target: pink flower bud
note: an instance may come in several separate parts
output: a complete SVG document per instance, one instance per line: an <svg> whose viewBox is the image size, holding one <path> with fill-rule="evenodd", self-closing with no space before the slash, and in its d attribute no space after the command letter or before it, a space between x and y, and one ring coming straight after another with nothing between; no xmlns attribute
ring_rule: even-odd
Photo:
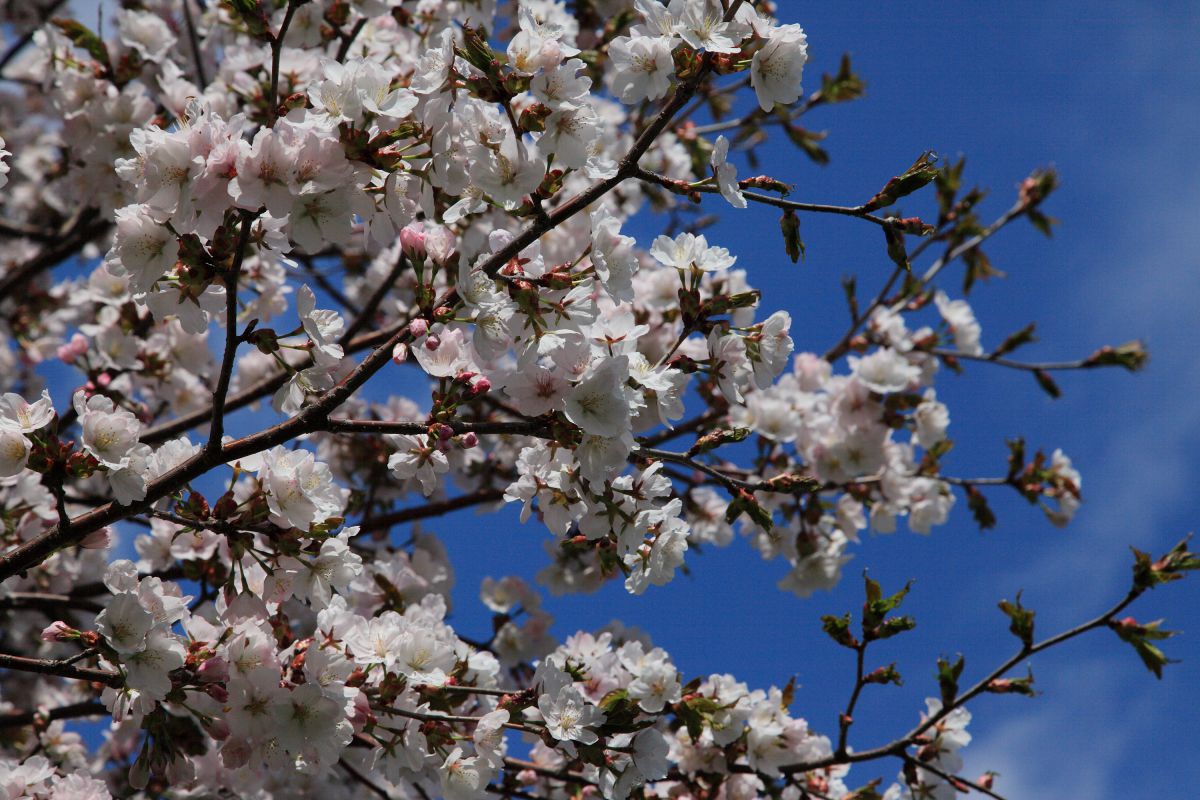
<svg viewBox="0 0 1200 800"><path fill-rule="evenodd" d="M466 384L470 382L472 378L474 378L477 373L470 371L462 371L457 373L454 380L459 383Z"/></svg>
<svg viewBox="0 0 1200 800"><path fill-rule="evenodd" d="M42 631L41 636L42 640L49 642L62 642L69 641L76 632L68 625L62 621L55 621L48 626Z"/></svg>
<svg viewBox="0 0 1200 800"><path fill-rule="evenodd" d="M197 671L197 675L202 682L210 682L223 683L228 680L229 674L228 663L223 657L215 656L207 660L201 665Z"/></svg>
<svg viewBox="0 0 1200 800"><path fill-rule="evenodd" d="M230 734L230 730L226 721L222 719L213 717L215 718L209 718L204 726L206 731L214 740L221 741L227 739ZM225 696L224 699L213 697L220 702L227 702L228 694L223 687L219 687ZM212 689L217 687L209 687L208 693L212 695Z"/></svg>
<svg viewBox="0 0 1200 800"><path fill-rule="evenodd" d="M408 347L403 343L399 343L393 348L392 357L393 362L399 365L403 364L408 355Z"/></svg>
<svg viewBox="0 0 1200 800"><path fill-rule="evenodd" d="M227 701L229 696L227 689L223 684L217 683L210 683L205 686L205 692L216 701L223 703ZM228 735L228 729L225 734Z"/></svg>
<svg viewBox="0 0 1200 800"><path fill-rule="evenodd" d="M108 527L104 527L90 533L78 544L83 548L88 549L106 549L111 545L112 537L112 530Z"/></svg>
<svg viewBox="0 0 1200 800"><path fill-rule="evenodd" d="M486 377L481 377L473 384L471 391L472 396L479 396L485 394L491 390L492 386L489 379Z"/></svg>
<svg viewBox="0 0 1200 800"><path fill-rule="evenodd" d="M408 326L409 333L415 338L419 338L427 333L428 329L428 322L423 318L418 318L411 321Z"/></svg>
<svg viewBox="0 0 1200 800"><path fill-rule="evenodd" d="M432 427L434 427L440 441L445 441L453 437L454 433L453 429L448 425L439 423Z"/></svg>
<svg viewBox="0 0 1200 800"><path fill-rule="evenodd" d="M441 344L440 339L436 334L427 336L425 343L425 348L431 352L436 351Z"/></svg>
<svg viewBox="0 0 1200 800"><path fill-rule="evenodd" d="M76 358L76 356L72 348L68 345L65 344L58 347L56 351L57 356L64 364L73 364Z"/></svg>
<svg viewBox="0 0 1200 800"><path fill-rule="evenodd" d="M478 444L478 437L475 432L471 431L461 437L461 442L464 449L470 449L476 447Z"/></svg>
<svg viewBox="0 0 1200 800"><path fill-rule="evenodd" d="M110 384L112 380L112 376L107 373L102 373L96 378L96 382L100 388L107 388Z"/></svg>
<svg viewBox="0 0 1200 800"><path fill-rule="evenodd" d="M401 229L399 236L402 248L408 255L420 257L426 254L425 242L425 234L424 227L421 223L417 222L408 225Z"/></svg>

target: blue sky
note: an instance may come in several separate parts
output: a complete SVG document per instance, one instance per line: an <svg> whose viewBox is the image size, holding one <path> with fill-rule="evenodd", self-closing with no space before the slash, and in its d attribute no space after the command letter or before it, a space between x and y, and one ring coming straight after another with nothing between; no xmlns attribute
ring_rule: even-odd
<svg viewBox="0 0 1200 800"><path fill-rule="evenodd" d="M1085 504L1072 527L1059 531L1010 491L990 494L1000 524L981 535L963 504L929 539L908 533L864 539L838 590L802 602L773 588L785 567L762 560L743 542L690 560L692 575L633 599L616 584L591 597L547 598L559 635L620 619L648 631L688 676L728 671L759 687L799 676L795 709L820 730L832 731L852 681L850 656L820 633L818 617L858 608L864 567L888 589L915 578L907 609L918 617L917 631L878 646L877 664L897 660L906 685L867 692L851 739L861 748L879 744L912 726L925 696L936 694L933 662L939 654L965 653L968 677L979 675L1012 652L1014 641L994 603L1022 588L1044 634L1067 627L1105 609L1125 590L1130 545L1162 552L1196 524L1195 486L1200 478L1200 361L1194 356L1200 294L1200 162L1194 156L1196 103L1200 95L1200 8L1193 3L781 3L780 17L803 24L810 38L809 90L847 49L869 88L864 101L815 111L805 124L828 131L833 164L820 169L780 140L762 152L774 176L796 185L795 199L851 205L863 201L926 148L950 158L968 155L967 179L994 190L982 213L995 216L1010 205L1017 182L1036 166L1054 164L1064 183L1045 209L1063 222L1049 242L1020 221L986 247L995 265L1010 274L971 295L989 347L1028 322L1037 321L1042 341L1019 352L1026 359L1082 357L1101 344L1145 338L1153 356L1147 371L1135 376L1115 371L1064 374L1062 400L1050 401L1027 375L981 364L942 378L938 394L950 405L955 448L944 464L957 475L1000 474L1008 436L1025 435L1031 447L1063 447L1083 473ZM975 742L965 751L968 776L993 768L1007 797L1167 797L1200 780L1197 668L1200 649L1194 634L1167 642L1168 655L1184 659L1157 682L1117 637L1102 631L1034 660L1040 698L991 697L973 705ZM789 309L798 349L825 350L846 324L839 278L856 272L863 295L878 285L889 269L877 229L850 219L803 217L808 261L793 266L783 255L776 212L757 207L736 216L715 197L705 201L727 217L708 237L734 251L766 298L766 310ZM486 630L475 596L482 576L532 575L544 562L545 531L506 512L484 525L468 512L427 525L446 540L458 572L456 623L466 635ZM1162 588L1133 609L1139 620L1167 616L1167 627L1187 629L1200 604L1200 585ZM856 768L858 778L894 777L898 763ZM904 210L927 213L929 201L916 198ZM962 272L950 268L946 288L957 288Z"/></svg>

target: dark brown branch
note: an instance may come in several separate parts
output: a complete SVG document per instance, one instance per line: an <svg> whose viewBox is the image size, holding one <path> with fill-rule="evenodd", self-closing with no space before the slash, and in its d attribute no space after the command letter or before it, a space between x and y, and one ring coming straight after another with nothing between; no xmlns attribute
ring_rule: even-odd
<svg viewBox="0 0 1200 800"><path fill-rule="evenodd" d="M967 252L976 248L993 235L1012 221L1025 213L1031 206L1023 201L1019 201L990 225L975 236L950 249L932 264L909 291L915 291L928 285L945 267ZM884 288L870 305L850 326L836 344L827 351L823 357L827 362L839 359L849 351L851 342L863 323L867 321L875 310L886 302L887 293L899 274L899 266L892 274ZM903 298L889 306L894 311L900 310L903 306Z"/></svg>
<svg viewBox="0 0 1200 800"><path fill-rule="evenodd" d="M234 260L225 278L226 296L225 341L218 379L212 395L212 417L209 435L205 448L207 453L215 453L220 449L224 428L224 410L235 361L236 353L240 338L237 330L238 294L242 266L248 244L253 221L257 215L243 210L241 214L241 228Z"/></svg>
<svg viewBox="0 0 1200 800"><path fill-rule="evenodd" d="M388 792L373 782L365 775L343 758L337 762L355 781L383 800L390 800L390 796Z"/></svg>
<svg viewBox="0 0 1200 800"><path fill-rule="evenodd" d="M101 703L93 701L82 701L75 703L50 709L43 713L35 711L11 712L0 716L0 729L15 727L21 727L33 724L38 718L50 721L63 720L110 715L108 709Z"/></svg>
<svg viewBox="0 0 1200 800"><path fill-rule="evenodd" d="M29 43L40 28L59 8L66 4L66 0L55 0L45 10L40 24L33 25L8 48L0 58L0 79L4 70Z"/></svg>
<svg viewBox="0 0 1200 800"><path fill-rule="evenodd" d="M128 516L140 514L160 499L176 491L216 466L268 449L305 433L320 429L330 413L361 387L372 375L389 362L394 346L412 340L406 325L369 354L365 360L340 383L294 417L256 434L244 437L219 448L205 450L150 483L144 499L125 506L112 502L72 519L69 533L57 526L0 557L0 582L39 563L58 550L75 544L92 531ZM506 263L548 231L587 208L597 199L637 172L639 160L679 111L694 94L699 83L711 73L711 57L706 54L702 65L693 77L680 84L650 124L638 135L630 149L622 159L615 175L590 187L551 213L533 223L485 261L481 268L486 275L495 276ZM280 33L272 42L273 61L271 103L276 99L279 55L283 38L296 6L290 1ZM457 292L452 290L438 302L438 306L457 307ZM743 0L734 0L725 16L730 19ZM269 119L273 122L277 112L272 104Z"/></svg>
<svg viewBox="0 0 1200 800"><path fill-rule="evenodd" d="M211 419L212 415L212 405L151 428L140 437L140 441L147 444L157 444L186 432ZM286 383L289 378L288 373L281 371L262 379L250 386L228 397L225 404L226 413L245 407L273 393ZM344 345L347 354L355 353L376 345L392 337L406 326L408 322L402 322L385 329L362 335ZM303 368L303 364L297 368Z"/></svg>
<svg viewBox="0 0 1200 800"><path fill-rule="evenodd" d="M116 687L121 685L122 678L119 674L103 670L76 666L64 660L36 659L7 654L0 654L0 668L102 683L106 685Z"/></svg>
<svg viewBox="0 0 1200 800"><path fill-rule="evenodd" d="M866 220L885 228L890 224L887 219L872 214L862 206L851 207L793 201L756 192L743 190L742 194L747 200L780 208L803 212L820 213L854 217ZM673 192L684 194L693 192L709 194L719 193L719 188L713 184L679 181L639 168L635 174L638 179L662 186Z"/></svg>
<svg viewBox="0 0 1200 800"><path fill-rule="evenodd" d="M286 35L294 17L296 10L302 3L297 0L289 0L278 34L271 38L271 69L270 84L267 98L268 127L273 127L277 119L280 102L278 95L279 76L281 55Z"/></svg>
<svg viewBox="0 0 1200 800"><path fill-rule="evenodd" d="M191 8L191 0L182 0L183 14L195 66L199 89L203 91L208 83L198 34Z"/></svg>
<svg viewBox="0 0 1200 800"><path fill-rule="evenodd" d="M1089 358L1068 361L1050 362L1022 362L991 354L982 354L976 355L943 348L933 348L927 352L944 359L963 360L993 364L1014 369L1033 372L1044 371L1064 371L1086 369L1116 365L1100 363Z"/></svg>
<svg viewBox="0 0 1200 800"><path fill-rule="evenodd" d="M346 329L339 343L343 345L350 341L364 329L373 322L374 317L388 293L392 290L401 273L407 264L407 258L401 253L387 276L375 290L361 309L355 312L357 316Z"/></svg>
<svg viewBox="0 0 1200 800"><path fill-rule="evenodd" d="M366 25L367 21L367 17L362 17L356 22L354 26L348 34L341 33L341 41L336 56L336 61L343 64L348 55L350 49L358 35Z"/></svg>
<svg viewBox="0 0 1200 800"><path fill-rule="evenodd" d="M0 598L0 610L36 609L52 612L63 610L79 610L94 613L98 613L104 609L103 605L94 601L78 596L62 594L16 591L12 591Z"/></svg>
<svg viewBox="0 0 1200 800"><path fill-rule="evenodd" d="M444 500L373 516L363 524L363 532L383 530L396 525L431 517L439 516L458 510L501 500L504 496L504 490L497 488L483 488L472 492Z"/></svg>

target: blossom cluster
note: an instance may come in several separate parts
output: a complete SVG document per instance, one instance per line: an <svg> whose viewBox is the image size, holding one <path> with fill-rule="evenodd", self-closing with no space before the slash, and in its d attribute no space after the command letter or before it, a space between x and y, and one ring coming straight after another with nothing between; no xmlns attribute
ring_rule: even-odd
<svg viewBox="0 0 1200 800"><path fill-rule="evenodd" d="M961 494L982 525L990 512L978 488L943 472L951 419L936 382L960 358L987 358L981 326L967 301L913 279L896 299L882 295L828 354L797 350L792 316L751 284L758 277L713 233L679 222L705 193L737 214L790 186L770 176L739 177L739 154L753 137L707 133L683 116L747 87L748 120L792 121L808 56L806 33L766 2L493 0L151 0L122 4L109 33L4 5L5 23L29 35L6 72L27 94L0 107L0 287L0 648L52 664L41 676L6 670L0 714L37 709L18 737L0 740L0 786L8 798L393 796L476 800L485 796L718 798L851 796L845 748L791 712L792 687L756 690L725 672L689 681L644 633L620 625L559 639L539 593L517 575L484 580L478 599L491 614L491 635L475 639L450 625L455 571L439 538L418 525L402 545L392 529L461 508L505 509L545 530L546 561L536 578L553 594L596 591L611 580L640 595L696 565L693 551L743 538L763 556L787 564L778 587L802 597L835 586L863 531L928 533L947 522ZM1030 455L1014 443L1005 484L1065 525L1080 503L1081 477L1064 453ZM939 720L921 761L956 773L969 715L959 707ZM898 274L910 268L902 237L934 232L919 220L875 217L871 204L845 210L885 229ZM887 796L951 797L954 786L929 770L903 775ZM94 754L62 714L112 717ZM662 235L637 240L636 214L666 209L673 222ZM57 406L43 378L50 367L66 371L71 390ZM937 226L948 242L971 210L964 199ZM51 607L51 625L14 611L33 601ZM1036 182L1022 189L1026 211L1049 189ZM247 419L257 432L231 435Z"/></svg>

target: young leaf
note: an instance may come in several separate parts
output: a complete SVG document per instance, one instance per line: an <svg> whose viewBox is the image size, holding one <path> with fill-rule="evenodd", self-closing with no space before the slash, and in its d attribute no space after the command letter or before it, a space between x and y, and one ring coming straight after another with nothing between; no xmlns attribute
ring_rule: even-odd
<svg viewBox="0 0 1200 800"><path fill-rule="evenodd" d="M872 197L863 207L863 211L871 211L892 205L899 199L912 193L925 186L937 176L938 170L935 165L938 158L934 151L926 151L903 173L890 179L881 190Z"/></svg>
<svg viewBox="0 0 1200 800"><path fill-rule="evenodd" d="M967 485L965 489L968 500L968 507L971 511L976 522L981 530L987 530L995 527L997 519L988 502L985 494L973 485Z"/></svg>
<svg viewBox="0 0 1200 800"><path fill-rule="evenodd" d="M799 259L805 256L805 247L800 236L800 225L799 218L794 209L786 209L781 218L780 222L785 244L785 252L793 263L797 263Z"/></svg>
<svg viewBox="0 0 1200 800"><path fill-rule="evenodd" d="M1026 649L1032 645L1034 630L1034 612L1022 606L1020 600L1020 592L1018 592L1015 604L1003 599L998 605L1001 611L1011 619L1010 631L1021 640Z"/></svg>
<svg viewBox="0 0 1200 800"><path fill-rule="evenodd" d="M937 662L937 675L943 707L949 707L957 696L958 690L958 682L964 667L965 661L961 653L953 664L944 658L939 658Z"/></svg>
<svg viewBox="0 0 1200 800"><path fill-rule="evenodd" d="M1057 399L1061 397L1062 393L1057 384L1048 372L1041 369L1036 369L1033 373L1040 387L1052 398Z"/></svg>

